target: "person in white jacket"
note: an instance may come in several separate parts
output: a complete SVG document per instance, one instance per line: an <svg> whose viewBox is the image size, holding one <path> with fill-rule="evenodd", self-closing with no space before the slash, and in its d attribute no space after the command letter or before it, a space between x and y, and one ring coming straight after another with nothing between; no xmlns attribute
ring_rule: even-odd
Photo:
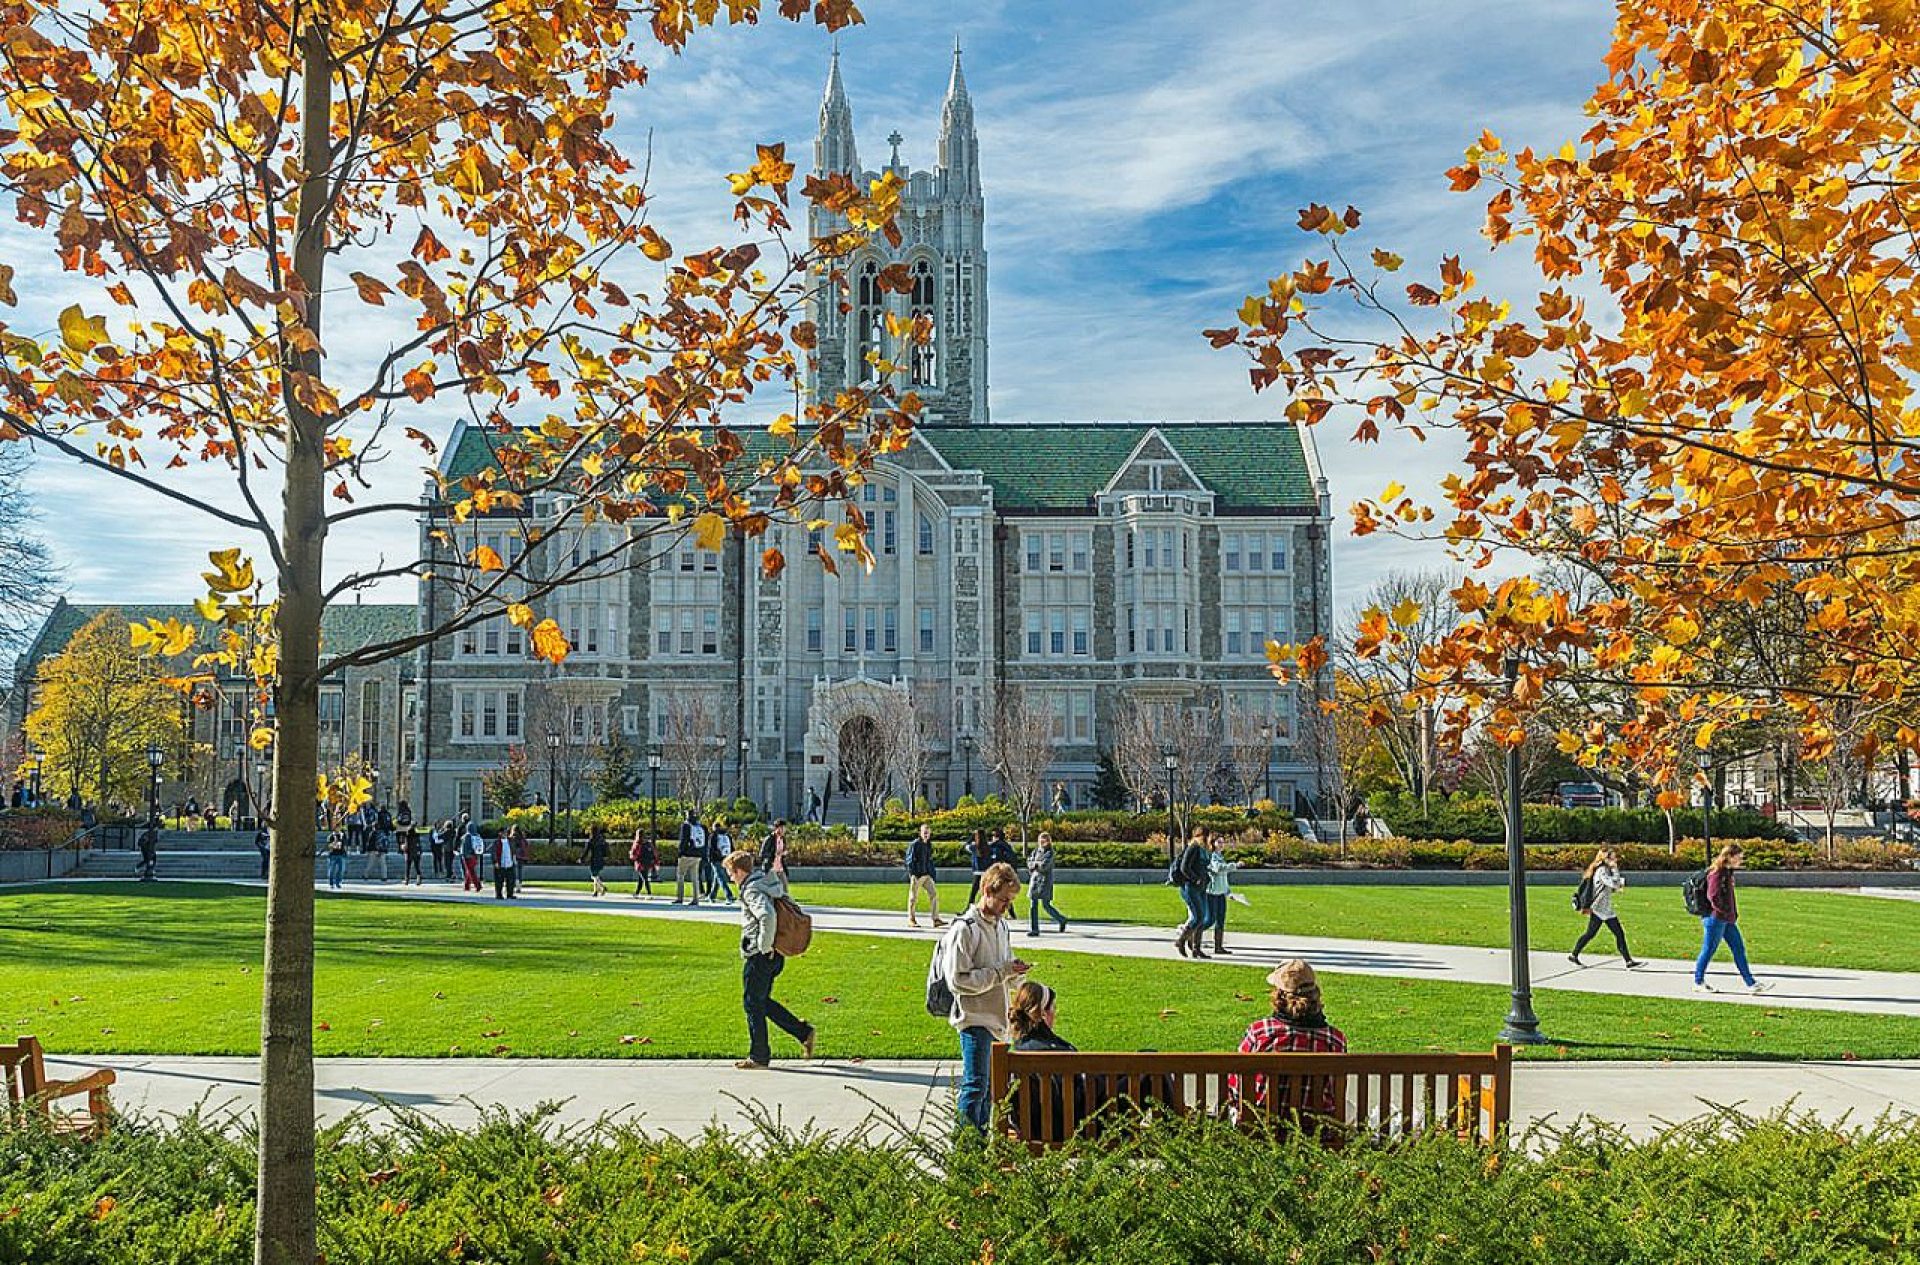
<svg viewBox="0 0 1920 1265"><path fill-rule="evenodd" d="M1624 931L1613 904L1614 897L1626 884L1615 849L1605 848L1597 852L1582 878L1591 883L1591 895L1587 909L1588 923L1568 957L1575 965L1584 966L1580 954L1603 926L1611 931L1625 966L1636 969L1643 964L1631 956Z"/></svg>
<svg viewBox="0 0 1920 1265"><path fill-rule="evenodd" d="M949 1021L960 1037L961 1074L957 1109L964 1125L983 1131L989 1121L992 1103L987 1071L992 1043L1008 1039L1008 984L1029 972L1030 965L1011 954L1008 914L1021 887L1015 869L1004 863L996 863L982 874L978 899L949 929L943 947L943 970L954 999Z"/></svg>

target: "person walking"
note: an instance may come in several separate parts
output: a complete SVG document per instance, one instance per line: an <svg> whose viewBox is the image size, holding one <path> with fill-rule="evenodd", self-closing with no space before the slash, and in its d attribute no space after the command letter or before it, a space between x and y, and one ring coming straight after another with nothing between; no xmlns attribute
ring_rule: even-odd
<svg viewBox="0 0 1920 1265"><path fill-rule="evenodd" d="M1008 1038L1008 987L1032 968L1012 954L1007 917L1021 886L1013 867L998 863L980 874L980 897L949 927L931 968L940 973L953 997L949 1020L959 1039L962 1060L957 1110L962 1126L984 1132L993 1106L988 1064L992 1044Z"/></svg>
<svg viewBox="0 0 1920 1265"><path fill-rule="evenodd" d="M1205 845L1202 833L1196 828L1176 860L1171 875L1177 882L1187 913L1176 940L1176 947L1182 955L1204 960L1208 956L1201 948L1201 933L1208 924L1206 895L1211 876L1210 852Z"/></svg>
<svg viewBox="0 0 1920 1265"><path fill-rule="evenodd" d="M742 916L741 940L743 999L749 1038L749 1056L734 1065L739 1070L766 1070L771 1064L771 1052L767 1028L769 1020L799 1043L806 1058L813 1058L817 1032L811 1023L798 1018L771 995L774 983L783 970L785 959L774 949L777 924L776 902L788 894L784 881L776 873L756 870L756 855L745 850L731 853L722 863L739 885Z"/></svg>
<svg viewBox="0 0 1920 1265"><path fill-rule="evenodd" d="M452 824L444 820L438 827L429 825L429 850L433 865L436 879L444 878L446 873L447 843Z"/></svg>
<svg viewBox="0 0 1920 1265"><path fill-rule="evenodd" d="M967 903L970 908L978 899L982 883L982 877L991 864L989 860L989 850L984 831L975 828L964 847L968 859L971 876L971 884Z"/></svg>
<svg viewBox="0 0 1920 1265"><path fill-rule="evenodd" d="M418 830L409 819L399 832L399 850L403 860L403 886L409 883L423 885L422 860L422 846Z"/></svg>
<svg viewBox="0 0 1920 1265"><path fill-rule="evenodd" d="M734 850L730 831L724 818L716 818L707 832L705 874L711 874L706 894L712 900L724 899L731 902L736 898L725 867L725 860Z"/></svg>
<svg viewBox="0 0 1920 1265"><path fill-rule="evenodd" d="M933 927L939 929L947 924L939 917L937 875L930 826L922 822L915 837L908 845L904 860L908 884L907 912L910 926L918 927L917 910L919 898L923 892L928 899Z"/></svg>
<svg viewBox="0 0 1920 1265"><path fill-rule="evenodd" d="M381 883L387 882L386 851L390 837L388 832L380 828L379 821L384 820L388 826L392 824L383 811L372 828L363 830L365 857L363 864L363 880L372 881L376 875Z"/></svg>
<svg viewBox="0 0 1920 1265"><path fill-rule="evenodd" d="M494 841L491 858L494 865L494 893L496 900L513 898L516 893L515 883L516 857L512 831L501 831Z"/></svg>
<svg viewBox="0 0 1920 1265"><path fill-rule="evenodd" d="M697 907L700 903L700 878L705 856L705 830L699 820L697 809L689 807L679 828L676 864L676 893L673 905L685 904L685 887L691 882L693 886L692 906Z"/></svg>
<svg viewBox="0 0 1920 1265"><path fill-rule="evenodd" d="M326 879L329 890L341 890L346 867L347 846L344 834L338 828L330 829L327 836L325 853L326 863Z"/></svg>
<svg viewBox="0 0 1920 1265"><path fill-rule="evenodd" d="M271 842L271 832L265 824L261 823L256 829L253 842L259 859L259 876L262 881L266 881L269 873Z"/></svg>
<svg viewBox="0 0 1920 1265"><path fill-rule="evenodd" d="M1744 863L1743 850L1738 844L1725 844L1707 870L1706 893L1709 912L1703 919L1703 944L1694 968L1694 989L1701 992L1716 992L1715 988L1706 982L1705 974L1722 941L1730 948L1735 966L1750 993L1758 994L1770 991L1771 982L1756 980L1749 967L1743 937L1739 927L1735 875Z"/></svg>
<svg viewBox="0 0 1920 1265"><path fill-rule="evenodd" d="M1644 965L1631 955L1623 928L1615 910L1614 896L1627 885L1614 848L1604 848L1597 851L1583 875L1582 884L1590 893L1586 912L1588 919L1587 926L1568 956L1576 966L1585 966L1580 955L1603 926L1611 932L1623 962L1630 969Z"/></svg>
<svg viewBox="0 0 1920 1265"><path fill-rule="evenodd" d="M1206 891L1208 926L1213 930L1213 950L1216 955L1229 955L1230 951L1224 946L1224 929L1231 890L1231 872L1239 867L1239 863L1228 860L1225 855L1226 841L1224 836L1214 835L1209 838L1209 876Z"/></svg>
<svg viewBox="0 0 1920 1265"><path fill-rule="evenodd" d="M509 895L517 897L525 883L531 859L530 854L530 839L523 827L516 825L511 830L514 858L513 885Z"/></svg>
<svg viewBox="0 0 1920 1265"><path fill-rule="evenodd" d="M1050 834L1043 831L1037 837L1037 846L1027 858L1030 937L1038 937L1040 933L1040 911L1043 905L1049 916L1057 922L1059 931L1063 933L1067 930L1067 921L1054 906L1051 898L1054 890L1055 854Z"/></svg>
<svg viewBox="0 0 1920 1265"><path fill-rule="evenodd" d="M604 825L596 824L590 826L583 852L583 860L588 869L592 885L592 895L597 898L606 894L606 886L603 880L603 873L610 849Z"/></svg>
<svg viewBox="0 0 1920 1265"><path fill-rule="evenodd" d="M635 871L635 888L632 896L636 899L643 893L652 895L652 884L654 871L657 866L657 849L651 836L637 827L629 849L629 859Z"/></svg>
<svg viewBox="0 0 1920 1265"><path fill-rule="evenodd" d="M481 874L482 860L487 850L487 845L476 824L469 820L461 837L460 859L463 879L462 891L478 892L482 890Z"/></svg>
<svg viewBox="0 0 1920 1265"><path fill-rule="evenodd" d="M1279 1052L1344 1053L1348 1048L1345 1034L1327 1021L1316 974L1305 960L1295 959L1280 964L1269 975L1271 1014L1251 1022L1238 1048L1242 1054ZM1268 1077L1256 1075L1244 1094L1239 1075L1228 1077L1227 1098L1243 1112L1264 1112L1268 1099ZM1336 1110L1337 1098L1332 1077L1324 1077L1311 1095L1313 1113L1326 1114ZM1288 1101L1290 1088L1287 1077L1275 1077L1271 1090L1277 1101Z"/></svg>
<svg viewBox="0 0 1920 1265"><path fill-rule="evenodd" d="M140 854L139 881L157 881L158 821L149 817L139 837L138 844Z"/></svg>
<svg viewBox="0 0 1920 1265"><path fill-rule="evenodd" d="M762 843L758 854L757 865L760 870L778 874L784 883L789 881L786 862L788 824L783 818L775 821L771 830Z"/></svg>

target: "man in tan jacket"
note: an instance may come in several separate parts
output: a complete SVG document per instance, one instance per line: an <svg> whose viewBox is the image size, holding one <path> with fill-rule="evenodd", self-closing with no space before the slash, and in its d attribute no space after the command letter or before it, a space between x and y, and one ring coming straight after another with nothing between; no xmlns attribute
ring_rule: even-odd
<svg viewBox="0 0 1920 1265"><path fill-rule="evenodd" d="M944 943L944 974L955 1000L949 1018L960 1039L962 1067L957 1106L963 1123L984 1130L991 1113L991 1088L987 1081L991 1044L1007 1039L1008 984L1030 971L1030 964L1012 956L1007 916L1021 885L1012 866L1002 863L991 866L982 876L979 898L953 925Z"/></svg>

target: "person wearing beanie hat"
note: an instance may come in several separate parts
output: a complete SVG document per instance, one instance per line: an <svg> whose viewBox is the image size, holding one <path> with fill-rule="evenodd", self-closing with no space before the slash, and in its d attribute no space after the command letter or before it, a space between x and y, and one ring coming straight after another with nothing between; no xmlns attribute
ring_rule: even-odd
<svg viewBox="0 0 1920 1265"><path fill-rule="evenodd" d="M1281 963L1265 979L1271 989L1271 1014L1251 1022L1238 1048L1241 1053L1293 1052L1342 1053L1348 1049L1344 1033L1326 1020L1317 976L1310 964L1298 958ZM1239 1076L1229 1077L1228 1099L1239 1104L1242 1111L1264 1112L1269 1091L1268 1077L1254 1076L1250 1092L1242 1095ZM1337 1108L1332 1078L1323 1078L1314 1098L1314 1110L1328 1114ZM1289 1077L1276 1077L1270 1091L1284 1101L1289 1094Z"/></svg>

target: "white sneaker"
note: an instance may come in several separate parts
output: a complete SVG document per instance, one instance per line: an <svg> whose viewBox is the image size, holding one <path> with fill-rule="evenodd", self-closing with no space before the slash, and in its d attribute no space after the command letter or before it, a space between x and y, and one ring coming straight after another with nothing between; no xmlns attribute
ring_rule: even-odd
<svg viewBox="0 0 1920 1265"><path fill-rule="evenodd" d="M1698 993L1711 994L1718 991L1711 984L1703 982L1696 982L1693 986L1693 990Z"/></svg>
<svg viewBox="0 0 1920 1265"><path fill-rule="evenodd" d="M1748 992L1753 995L1758 995L1771 991L1773 984L1769 981L1762 981L1753 982L1748 987Z"/></svg>

